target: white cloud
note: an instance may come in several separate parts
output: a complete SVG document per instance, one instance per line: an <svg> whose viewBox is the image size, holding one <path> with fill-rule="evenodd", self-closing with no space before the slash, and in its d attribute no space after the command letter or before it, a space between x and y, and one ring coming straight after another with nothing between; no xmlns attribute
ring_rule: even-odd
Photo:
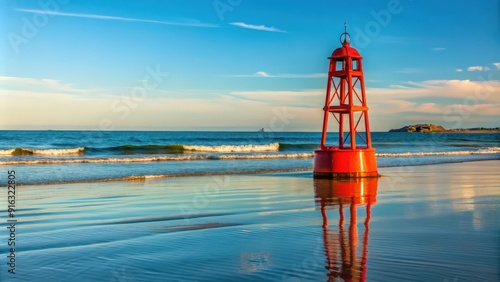
<svg viewBox="0 0 500 282"><path fill-rule="evenodd" d="M463 72L463 69L459 68L458 69L457 67L456 72Z"/></svg>
<svg viewBox="0 0 500 282"><path fill-rule="evenodd" d="M496 62L498 63L493 63L494 66L498 69L500 69L500 62Z"/></svg>
<svg viewBox="0 0 500 282"><path fill-rule="evenodd" d="M218 27L218 25L205 23L200 22L196 20L190 19L183 21L179 21L175 22L171 21L163 21L143 19L130 18L113 16L100 15L92 14L70 13L48 10L24 9L17 9L15 10L28 13L41 14L45 14L53 16L57 16L74 17L95 19L106 20L129 21L136 22L140 22L160 24L167 25L184 26L197 27Z"/></svg>
<svg viewBox="0 0 500 282"><path fill-rule="evenodd" d="M367 88L367 94L368 104L370 108L370 116L376 126L381 120L383 125L395 128L404 125L401 120L413 120L417 122L430 122L440 124L446 127L461 127L474 122L473 126L480 126L482 122L492 124L497 123L497 118L500 111L500 97L494 94L500 92L500 80L481 81L459 80L432 80L419 82L408 82L403 84L404 87L380 88ZM417 118L425 116L429 117L424 119Z"/></svg>
<svg viewBox="0 0 500 282"><path fill-rule="evenodd" d="M471 72L476 71L489 71L490 69L489 67L477 66L470 66L472 67L468 67L467 70Z"/></svg>
<svg viewBox="0 0 500 282"><path fill-rule="evenodd" d="M471 103L467 104L465 103L451 104L429 103L424 103L410 102L403 100L392 100L389 102L384 101L382 102L373 102L370 107L373 111L373 116L382 116L384 115L395 116L399 114L412 113L427 114L436 116L442 119L445 115L460 117L468 120L473 117L486 116L496 117L498 112L500 109L500 103L493 104L485 103Z"/></svg>
<svg viewBox="0 0 500 282"><path fill-rule="evenodd" d="M442 47L436 47L431 49L434 51L441 51L446 50L446 48Z"/></svg>
<svg viewBox="0 0 500 282"><path fill-rule="evenodd" d="M411 87L402 85L398 85L394 84L393 85L389 85L390 88L403 89L411 89Z"/></svg>
<svg viewBox="0 0 500 282"><path fill-rule="evenodd" d="M1 90L0 95L0 128L5 129L99 129L100 123L104 120L111 126L121 129L133 128L138 129L147 129L151 128L164 129L183 129L197 127L214 128L256 128L254 129L280 127L293 129L293 122L303 123L301 116L308 117L304 121L321 120L321 110L301 107L286 102L288 98L284 93L266 101L261 101L257 99L248 99L234 95L211 95L204 98L162 97L148 97L141 101L136 101L132 98L126 102L118 97L104 96L78 96L66 94L56 94L48 92L35 92L5 91ZM282 112L286 113L285 117L294 116L295 120L289 119L290 125L278 119L284 115L276 116Z"/></svg>
<svg viewBox="0 0 500 282"><path fill-rule="evenodd" d="M274 27L268 27L264 25L256 25L248 24L241 22L233 22L229 24L236 26L248 29L252 29L256 30L272 32L279 32L286 33L286 31L278 29Z"/></svg>
<svg viewBox="0 0 500 282"><path fill-rule="evenodd" d="M258 72L253 75L260 77L270 77L268 73L261 71Z"/></svg>
<svg viewBox="0 0 500 282"><path fill-rule="evenodd" d="M33 84L37 85L48 84L57 84L58 82L57 80L51 79L40 79L32 78L18 77L4 76L0 76L0 83L17 84L15 83L26 84Z"/></svg>
<svg viewBox="0 0 500 282"><path fill-rule="evenodd" d="M123 100L118 96L105 95L106 91L96 92L100 95L81 95L77 93L92 92L87 89L79 89L56 80L8 77L0 77L0 128L7 129L65 128L70 129L98 129L101 121L106 118L119 129L184 129L199 126L203 120L203 127L234 128L269 128L271 122L279 122L274 111L286 108L286 112L296 117L286 125L286 130L321 130L321 125L325 94L325 88L291 91L246 91L209 89L176 91L172 90L166 95L164 90L152 90L143 101ZM408 82L383 88L367 88L366 92L373 130L385 130L402 126L405 119L417 116L428 116L430 121L450 127L454 125L444 119L444 113L451 113L451 117L458 117L465 122L484 122L495 123L500 111L500 95L493 95L500 92L500 80L481 81L459 80L430 80L432 81ZM129 112L125 118L121 118L125 111ZM200 91L207 95L199 95Z"/></svg>
<svg viewBox="0 0 500 282"><path fill-rule="evenodd" d="M428 118L421 121L430 121L447 126L455 126L455 122L459 117L462 122L494 122L500 111L500 96L494 94L500 91L500 81L439 80L408 82L401 85L392 85L388 88L367 88L366 92L370 111L370 117L375 130L385 130L389 127L394 127L402 126L398 123L405 120L407 116L427 116ZM232 96L246 100L262 102L263 107L284 105L294 107L300 113L307 113L312 116L301 116L302 122L311 126L318 124L321 120L317 112L321 112L324 102L325 89L312 89L300 91L231 91ZM453 118L453 122L449 121Z"/></svg>
<svg viewBox="0 0 500 282"><path fill-rule="evenodd" d="M500 80L477 81L465 80L427 80L429 81L416 82L410 81L403 83L400 85L393 85L389 88L373 88L367 89L367 93L370 102L374 96L377 100L390 99L394 97L400 97L404 99L423 98L427 97L434 98L475 99L475 97L481 100L487 101L495 103L500 103L500 95L494 95L494 93L500 93Z"/></svg>
<svg viewBox="0 0 500 282"><path fill-rule="evenodd" d="M41 78L9 77L11 76L0 76L0 88L9 89L21 89L25 91L51 92L60 93L67 93L80 94L103 91L101 89L80 89L73 86L73 84L68 83L64 83L58 80Z"/></svg>

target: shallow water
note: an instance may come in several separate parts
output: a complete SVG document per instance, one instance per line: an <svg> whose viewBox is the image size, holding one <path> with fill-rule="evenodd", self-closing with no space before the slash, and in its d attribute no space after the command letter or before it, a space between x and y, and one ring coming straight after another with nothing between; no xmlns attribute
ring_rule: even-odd
<svg viewBox="0 0 500 282"><path fill-rule="evenodd" d="M2 264L0 281L345 281L488 281L498 281L500 262L499 248L500 236L500 177L497 172L499 161L482 161L469 163L382 169L383 178L351 182L334 182L326 180L313 180L310 172L256 175L241 175L175 178L140 181L33 186L18 187L17 204L16 280L5 270L6 247L1 248Z"/></svg>

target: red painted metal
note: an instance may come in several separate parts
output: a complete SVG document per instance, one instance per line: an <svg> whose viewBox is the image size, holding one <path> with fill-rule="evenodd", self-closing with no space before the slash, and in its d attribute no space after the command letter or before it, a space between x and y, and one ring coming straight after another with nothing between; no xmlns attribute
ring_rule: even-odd
<svg viewBox="0 0 500 282"><path fill-rule="evenodd" d="M364 83L362 63L362 58L358 51L350 46L348 32L343 32L344 40L341 47L336 49L329 58L330 62L326 92L322 133L320 149L315 151L314 164L314 176L326 178L344 178L379 177L375 155L375 150L372 148L368 112ZM338 128L338 143L331 146L327 145L327 136L330 116L333 116Z"/></svg>

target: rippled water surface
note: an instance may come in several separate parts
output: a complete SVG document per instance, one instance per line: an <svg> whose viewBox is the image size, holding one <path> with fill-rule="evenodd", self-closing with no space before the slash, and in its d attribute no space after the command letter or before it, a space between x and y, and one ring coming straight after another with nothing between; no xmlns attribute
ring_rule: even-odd
<svg viewBox="0 0 500 282"><path fill-rule="evenodd" d="M17 259L15 280L5 269L6 247L1 248L0 281L347 281L498 281L500 262L499 252L500 232L500 178L497 171L499 161L482 161L469 163L382 169L383 178L348 182L334 182L327 180L313 180L311 172L257 175L240 175L159 179L139 181L32 186L19 186L17 199Z"/></svg>

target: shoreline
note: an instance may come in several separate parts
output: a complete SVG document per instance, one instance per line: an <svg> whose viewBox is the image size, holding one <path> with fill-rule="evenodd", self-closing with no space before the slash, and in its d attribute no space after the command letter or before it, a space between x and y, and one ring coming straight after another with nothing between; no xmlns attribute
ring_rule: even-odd
<svg viewBox="0 0 500 282"><path fill-rule="evenodd" d="M188 174L175 174L153 175L134 175L123 177L101 179L85 180L80 180L61 182L30 183L28 184L18 183L15 185L21 187L44 186L75 184L80 184L111 183L122 182L126 183L135 182L142 182L165 179L189 178L191 177L195 178L215 176L226 176L239 175L243 176L248 175L256 175L281 174L285 175L291 173L304 172L308 172L312 173L312 168L298 168L287 170L280 169L272 170L267 169L265 170L259 170L244 172L239 171L231 172L198 173ZM482 160L459 161L455 162L452 161L439 163L429 164L396 165L392 166L378 166L379 170L380 178L390 177L383 174L382 170L401 167L414 167L437 166L443 166L455 164L461 164L479 162L497 162L500 167L500 159L484 159Z"/></svg>

